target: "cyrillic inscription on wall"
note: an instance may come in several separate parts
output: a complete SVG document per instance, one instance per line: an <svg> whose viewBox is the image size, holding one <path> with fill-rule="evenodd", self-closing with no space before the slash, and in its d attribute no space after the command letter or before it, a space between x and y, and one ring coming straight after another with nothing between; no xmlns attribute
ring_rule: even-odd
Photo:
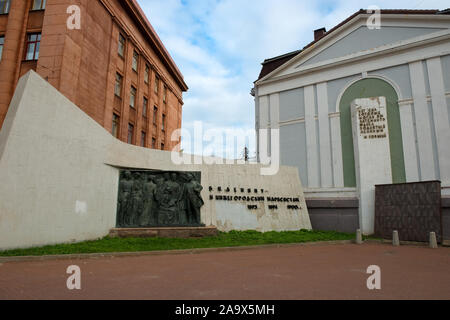
<svg viewBox="0 0 450 320"><path fill-rule="evenodd" d="M229 187L225 188L219 187L215 188L211 186L209 188L210 193L209 200L236 202L246 203L249 210L255 210L263 208L267 202L269 210L277 210L285 207L289 210L302 210L301 201L301 197L288 197L266 196L267 190L255 188L239 188L235 187L231 188ZM225 194L213 195L215 191L222 193L225 192Z"/></svg>
<svg viewBox="0 0 450 320"><path fill-rule="evenodd" d="M360 130L360 135L365 139L382 139L387 137L386 131L387 121L385 116L381 113L379 109L375 108L369 108L365 109L361 108L357 110L358 115Z"/></svg>

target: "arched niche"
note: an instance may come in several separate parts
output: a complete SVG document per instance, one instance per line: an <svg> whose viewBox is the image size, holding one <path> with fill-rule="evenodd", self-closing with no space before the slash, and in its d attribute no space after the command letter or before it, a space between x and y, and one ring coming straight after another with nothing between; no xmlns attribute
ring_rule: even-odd
<svg viewBox="0 0 450 320"><path fill-rule="evenodd" d="M344 183L345 187L356 187L356 179L354 150L351 119L351 103L356 99L382 96L386 97L387 102L387 106L390 148L393 183L402 183L406 182L406 177L404 157L401 127L400 115L398 102L399 98L397 93L393 86L386 81L379 78L364 78L353 83L348 86L340 97L339 105L343 164L344 178Z"/></svg>

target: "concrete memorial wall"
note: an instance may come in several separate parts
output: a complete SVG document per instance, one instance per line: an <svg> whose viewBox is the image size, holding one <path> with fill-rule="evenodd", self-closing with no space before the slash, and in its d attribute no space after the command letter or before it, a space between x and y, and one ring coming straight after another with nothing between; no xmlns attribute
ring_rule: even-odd
<svg viewBox="0 0 450 320"><path fill-rule="evenodd" d="M277 175L267 176L261 175L262 166L258 164L234 165L174 164L171 152L146 149L123 143L114 137L34 72L30 71L19 82L0 135L0 250L97 239L108 235L111 229L117 227L120 171L152 171L162 173L184 172L188 174L199 174L202 187L197 189L204 204L200 208L200 224L207 226L215 226L222 231L239 230L278 231L289 230L312 229L297 168L281 167ZM192 163L204 163L204 158L191 156Z"/></svg>

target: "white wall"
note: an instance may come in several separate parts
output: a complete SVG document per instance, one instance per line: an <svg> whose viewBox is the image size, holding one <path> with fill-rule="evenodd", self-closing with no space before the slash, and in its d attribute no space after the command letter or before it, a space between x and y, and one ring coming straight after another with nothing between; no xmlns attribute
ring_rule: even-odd
<svg viewBox="0 0 450 320"><path fill-rule="evenodd" d="M175 165L171 160L171 153L137 147L120 142L35 73L31 71L20 80L0 134L0 249L17 248L95 239L106 236L111 228L115 227L119 168L127 168L184 171L201 171L203 189L202 194L205 204L201 211L202 222L207 225L216 225L221 230L244 229L248 228L263 231L278 230L311 229L301 184L296 168L282 167L276 176L260 176L260 165ZM219 192L209 193L209 187L236 187L265 189L265 196L300 197L302 210L288 210L286 206L279 205L279 211L268 211L269 201L258 205L258 210L248 210L246 205L251 203L235 201L228 202L209 200L210 194L220 194Z"/></svg>
<svg viewBox="0 0 450 320"><path fill-rule="evenodd" d="M339 106L341 96L350 85L359 80L372 77L381 79L391 84L398 94L406 176L407 182L438 180L442 181L442 196L450 196L450 190L450 107L450 16L398 15L384 15L381 30L366 30L365 25L368 17L360 15L334 32L303 51L269 75L254 84L261 100L277 94L281 95L279 104L281 135L281 163L297 166L305 186L305 194L308 199L357 197L364 202L361 192L355 188L344 188L342 149ZM325 106L328 99L328 111Z"/></svg>
<svg viewBox="0 0 450 320"><path fill-rule="evenodd" d="M446 57L438 57L373 70L364 75L364 69L352 76L313 84L308 86L281 92L279 108L281 133L286 132L294 135L297 145L281 143L281 164L297 165L308 192L314 193L319 189L336 189L336 196L344 189L342 154L340 131L340 114L338 108L341 96L350 85L359 80L369 77L375 77L390 83L398 94L406 174L407 182L441 180L443 187L450 186L450 150L447 146L450 136L449 93L446 88L446 77L450 72ZM285 130L299 124L305 126L307 130ZM306 143L305 154L297 155ZM259 98L263 100L275 95L271 94ZM299 163L298 159L308 159ZM300 91L302 95L293 95ZM328 111L325 105L328 101ZM286 159L292 155L293 159ZM316 123L320 124L317 130ZM300 97L303 101L297 101ZM286 140L286 135L282 136Z"/></svg>

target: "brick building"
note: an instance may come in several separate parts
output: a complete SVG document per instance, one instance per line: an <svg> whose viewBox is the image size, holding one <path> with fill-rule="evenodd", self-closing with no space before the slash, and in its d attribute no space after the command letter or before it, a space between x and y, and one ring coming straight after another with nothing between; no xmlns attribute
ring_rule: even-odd
<svg viewBox="0 0 450 320"><path fill-rule="evenodd" d="M178 143L170 141L171 134L176 129L181 127L182 115L182 95L188 88L180 71L135 0L0 0L0 129L3 122L19 78L32 68L91 117L120 140L132 144L157 149L170 150ZM76 5L80 10L80 29L69 29L67 21L76 22L76 11L72 10L71 5Z"/></svg>

